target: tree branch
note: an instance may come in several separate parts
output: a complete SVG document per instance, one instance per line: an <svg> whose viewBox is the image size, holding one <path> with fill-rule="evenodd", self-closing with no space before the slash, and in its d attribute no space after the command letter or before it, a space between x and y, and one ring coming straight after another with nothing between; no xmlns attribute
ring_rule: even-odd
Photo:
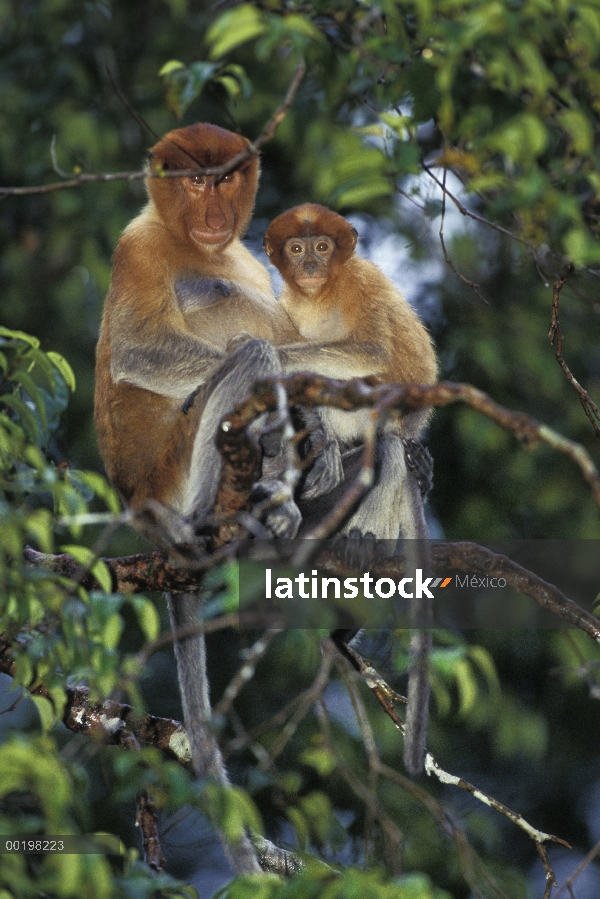
<svg viewBox="0 0 600 899"><path fill-rule="evenodd" d="M600 620L566 596L556 587L502 554L498 554L478 544L470 542L432 544L432 561L435 574L446 574L449 568L474 573L484 573L490 577L504 577L508 585L519 594L529 596L540 608L553 614L570 625L579 628L600 643ZM149 554L153 557L145 570L146 577L141 577L139 556L102 559L114 577L114 591L119 593L156 591L185 592L197 586L199 576L196 569L173 568L168 561L168 552L155 552ZM80 568L77 562L66 554L54 555L41 553L27 547L26 558L31 563L67 577ZM389 577L398 579L404 575L404 560L398 557L382 560L377 557L377 550L375 546L368 565L372 578ZM331 551L325 549L318 555L318 565L331 574L345 574L348 567L333 555ZM89 589L99 589L99 584L88 574L85 586ZM128 570L130 560L136 576L130 577ZM254 613L248 611L248 624L252 622ZM239 622L237 614L234 619Z"/></svg>
<svg viewBox="0 0 600 899"><path fill-rule="evenodd" d="M42 194L92 183L122 181L131 181L157 177L177 178L188 177L199 174L210 175L221 178L241 165L249 158L258 154L261 147L272 138L277 128L285 116L292 103L306 69L304 62L300 60L283 102L266 124L258 138L243 151L221 166L203 167L195 167L191 169L155 172L148 169L132 172L81 174L74 178L44 185L21 187L0 187L0 196L22 196Z"/></svg>
<svg viewBox="0 0 600 899"><path fill-rule="evenodd" d="M569 266L566 273L554 282L551 315L551 319L548 336L551 344L555 347L555 358L565 374L568 381L572 384L578 395L584 411L593 427L597 437L600 437L600 411L587 392L579 383L571 372L562 355L563 336L560 330L559 321L559 299L561 290L574 270L573 266Z"/></svg>

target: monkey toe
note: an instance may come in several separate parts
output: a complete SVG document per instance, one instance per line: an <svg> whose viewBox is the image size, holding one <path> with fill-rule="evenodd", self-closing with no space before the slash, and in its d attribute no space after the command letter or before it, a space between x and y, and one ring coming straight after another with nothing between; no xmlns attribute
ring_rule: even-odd
<svg viewBox="0 0 600 899"><path fill-rule="evenodd" d="M378 538L371 532L363 532L357 528L352 528L348 533L336 536L333 541L333 551L335 556L349 568L363 572L376 565L381 564L394 555L397 542Z"/></svg>
<svg viewBox="0 0 600 899"><path fill-rule="evenodd" d="M271 432L262 434L259 439L259 442L264 454L268 458L274 458L281 452L281 431L273 431Z"/></svg>
<svg viewBox="0 0 600 899"><path fill-rule="evenodd" d="M358 528L353 528L348 533L336 537L333 542L333 550L335 555L349 568L354 570L365 571L373 564L377 540L372 532L362 533Z"/></svg>

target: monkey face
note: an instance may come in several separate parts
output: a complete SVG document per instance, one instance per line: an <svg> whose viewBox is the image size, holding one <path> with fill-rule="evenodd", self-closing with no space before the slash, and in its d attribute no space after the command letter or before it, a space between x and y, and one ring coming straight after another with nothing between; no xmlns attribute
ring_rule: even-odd
<svg viewBox="0 0 600 899"><path fill-rule="evenodd" d="M288 211L277 217L268 228L264 240L264 248L271 261L278 269L288 285L298 287L304 292L311 291L312 299L316 299L315 291L323 289L340 268L353 254L357 240L357 232L342 216L318 204L304 204Z"/></svg>
<svg viewBox="0 0 600 899"><path fill-rule="evenodd" d="M283 251L287 266L292 278L298 286L305 290L317 290L324 286L328 279L331 260L336 248L334 240L328 234L311 237L291 237L285 243Z"/></svg>
<svg viewBox="0 0 600 899"><path fill-rule="evenodd" d="M233 171L217 180L214 176L197 174L191 177L173 178L150 178L147 183L148 191L164 225L181 240L206 253L222 250L235 238L244 233L251 215L259 176L258 158L254 154ZM211 124L198 123L170 132L152 148L149 158L149 168L158 173L169 171L192 169L196 167L215 168L233 159L249 147L249 140Z"/></svg>
<svg viewBox="0 0 600 899"><path fill-rule="evenodd" d="M183 183L186 199L185 214L187 234L193 243L202 248L221 248L232 240L236 224L235 203L243 178L240 172L236 171L225 175L218 183L213 176L197 175L185 179Z"/></svg>

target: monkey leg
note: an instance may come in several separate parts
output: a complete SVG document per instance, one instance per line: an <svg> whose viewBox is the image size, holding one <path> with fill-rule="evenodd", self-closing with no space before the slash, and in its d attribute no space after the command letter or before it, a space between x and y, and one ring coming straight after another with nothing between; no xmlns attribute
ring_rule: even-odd
<svg viewBox="0 0 600 899"><path fill-rule="evenodd" d="M403 438L403 442L406 460L408 468L415 474L423 500L424 500L431 489L433 484L433 459L429 451L420 440L413 438Z"/></svg>
<svg viewBox="0 0 600 899"><path fill-rule="evenodd" d="M385 433L378 438L376 450L375 483L367 495L361 500L357 509L344 524L342 533L347 534L356 530L363 534L372 533L379 540L397 541L399 534L406 539L423 538L428 535L420 493L416 480L408 470L403 442L396 433Z"/></svg>
<svg viewBox="0 0 600 899"><path fill-rule="evenodd" d="M277 352L267 340L252 338L235 348L221 368L202 392L204 396L204 408L194 442L185 502L184 514L196 524L209 515L213 507L219 482L222 460L215 443L215 434L221 418L250 392L254 383L260 378L281 373L282 369ZM301 521L301 515L293 499L290 487L271 472L283 467L277 463L277 454L269 467L270 474L257 481L255 500L263 503L271 496L284 498L266 512L264 520L267 527L277 536L294 537Z"/></svg>

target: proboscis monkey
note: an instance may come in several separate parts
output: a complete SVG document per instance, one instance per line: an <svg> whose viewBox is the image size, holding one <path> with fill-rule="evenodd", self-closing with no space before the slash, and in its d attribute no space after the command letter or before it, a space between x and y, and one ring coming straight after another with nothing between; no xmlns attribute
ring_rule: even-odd
<svg viewBox="0 0 600 899"><path fill-rule="evenodd" d="M372 375L384 382L404 384L433 384L437 377L437 361L431 338L415 312L385 275L372 263L355 255L357 232L342 216L318 204L304 204L282 214L273 221L266 232L264 244L267 255L283 276L284 284L280 301L298 331L309 342L279 347L280 356L287 371L305 370L343 379ZM415 478L405 478L404 450L396 435L409 439L419 438L429 416L429 409L413 411L391 426L390 440L384 433L379 449L380 455L398 456L394 477L389 469L385 484L377 485L361 506L358 519L351 524L364 532L371 530L380 538L395 539L398 535L397 507L406 507L401 522L403 537L420 538L427 536L421 502L408 502L407 495L416 491ZM323 408L320 413L329 432L334 434L343 449L351 446L363 438L369 415L368 409L354 412ZM388 510L389 520L382 519Z"/></svg>
<svg viewBox="0 0 600 899"><path fill-rule="evenodd" d="M279 215L270 225L263 240L266 254L285 279L280 301L301 335L310 343L280 347L280 356L287 371L303 369L342 379L372 375L391 383L433 384L437 378L437 361L431 338L415 312L385 275L372 263L356 256L357 232L342 216L317 204L304 204ZM379 471L376 483L347 526L394 540L398 535L398 512L403 538L419 538L413 546L414 564L425 564L427 527L417 479L408 471L402 439L418 439L426 423L429 410L414 411L387 426L378 443ZM423 769L429 688L426 667L429 637L424 631L416 631L411 643L412 665L409 681L409 702L404 760L413 774ZM320 411L328 433L333 433L342 448L350 446L363 436L368 422L369 410L350 412L326 408ZM351 638L356 632L339 630L332 635L338 644ZM414 618L422 609L413 608Z"/></svg>
<svg viewBox="0 0 600 899"><path fill-rule="evenodd" d="M298 338L275 299L267 271L240 241L252 214L260 168L255 154L233 171L220 179L200 173L185 177L148 177L149 203L126 229L115 251L112 276L97 348L95 413L101 451L109 476L131 509L143 510L153 502L169 509L183 520L201 520L213 507L222 462L213 440L219 420L249 392L256 379L282 371L274 344ZM208 726L210 714L203 634L198 634L174 640L184 715L196 771L227 783L227 775L215 740ZM210 124L197 124L171 131L151 149L148 169L157 176L170 171L220 166L249 146L247 139ZM194 594L169 598L172 626L176 632L200 621L200 603ZM238 871L258 870L251 844L237 849L233 861ZM293 535L301 517L291 499L277 521ZM187 415L182 412L183 403L200 388ZM251 335L252 339L239 343L239 334Z"/></svg>

